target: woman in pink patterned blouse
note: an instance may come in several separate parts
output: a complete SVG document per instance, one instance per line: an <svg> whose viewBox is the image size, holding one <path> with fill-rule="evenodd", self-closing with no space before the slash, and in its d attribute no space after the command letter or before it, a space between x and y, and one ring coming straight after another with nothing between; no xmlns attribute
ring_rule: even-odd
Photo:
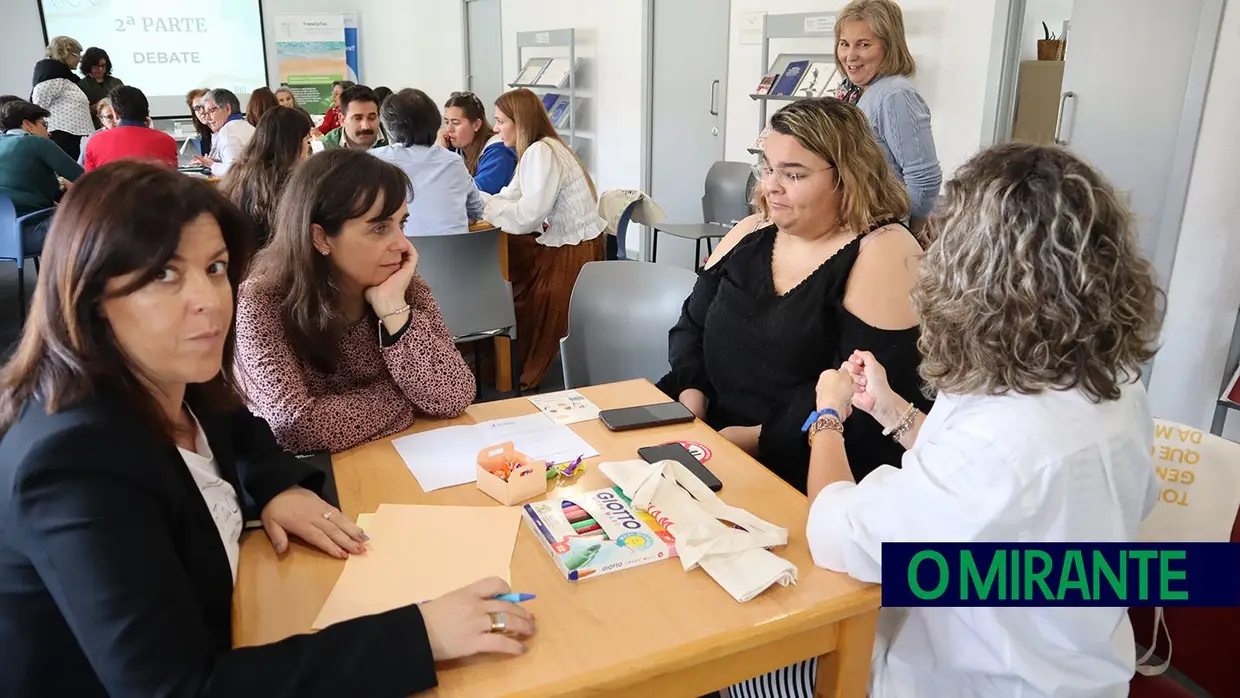
<svg viewBox="0 0 1240 698"><path fill-rule="evenodd" d="M417 253L401 229L407 214L408 179L401 170L362 151L339 149L317 154L295 170L280 201L272 240L259 256L238 298L236 359L252 410L266 420L284 448L297 452L324 449L337 452L407 429L418 415L443 418L459 416L475 396L475 379L456 348L428 286L416 273Z"/></svg>

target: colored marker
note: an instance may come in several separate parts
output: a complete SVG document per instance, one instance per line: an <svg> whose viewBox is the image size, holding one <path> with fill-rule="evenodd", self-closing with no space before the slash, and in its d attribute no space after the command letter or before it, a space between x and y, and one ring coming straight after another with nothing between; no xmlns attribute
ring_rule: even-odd
<svg viewBox="0 0 1240 698"><path fill-rule="evenodd" d="M521 593L509 593L495 596L494 599L513 603L520 603L532 600L536 598L535 594Z"/></svg>
<svg viewBox="0 0 1240 698"><path fill-rule="evenodd" d="M587 521L573 524L574 531L579 535L583 535L595 532L601 532L602 530L601 526L594 520Z"/></svg>

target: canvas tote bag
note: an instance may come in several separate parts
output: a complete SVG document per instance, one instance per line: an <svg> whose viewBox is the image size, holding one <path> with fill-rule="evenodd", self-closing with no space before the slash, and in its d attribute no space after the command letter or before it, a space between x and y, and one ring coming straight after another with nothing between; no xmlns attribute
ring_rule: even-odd
<svg viewBox="0 0 1240 698"><path fill-rule="evenodd" d="M1161 482L1157 503L1141 525L1139 539L1143 542L1229 542L1240 503L1240 444L1173 422L1156 419L1151 461ZM1156 607L1154 621L1154 635L1145 654L1137 662L1137 671L1145 675L1159 675L1170 666L1172 652L1171 637L1163 619L1163 607ZM1161 664L1148 664L1156 647L1160 628L1168 641L1167 655Z"/></svg>
<svg viewBox="0 0 1240 698"><path fill-rule="evenodd" d="M675 461L667 460L653 464L637 461L602 463L599 469L623 490L634 506L647 511L674 536L677 553L686 572L699 566L739 602L748 601L776 583L786 586L796 583L797 569L792 563L770 552L766 548L787 545L787 530L764 521L744 510L726 504L686 467Z"/></svg>

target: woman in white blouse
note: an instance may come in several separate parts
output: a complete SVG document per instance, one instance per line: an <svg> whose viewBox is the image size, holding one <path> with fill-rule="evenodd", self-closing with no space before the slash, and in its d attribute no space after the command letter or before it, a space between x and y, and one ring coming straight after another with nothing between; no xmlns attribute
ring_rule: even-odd
<svg viewBox="0 0 1240 698"><path fill-rule="evenodd" d="M79 79L73 72L81 61L82 48L79 42L69 37L57 36L49 42L46 52L46 58L36 63L33 72L31 102L49 111L47 122L51 140L75 160L80 156L82 139L95 131L89 98L79 85Z"/></svg>
<svg viewBox="0 0 1240 698"><path fill-rule="evenodd" d="M518 330L518 351L523 360L520 381L521 389L532 389L542 381L558 351L558 342L566 333L569 299L579 271L587 262L603 260L605 221L597 214L597 195L593 182L577 155L560 139L539 96L525 88L504 93L496 102L496 129L506 145L516 149L518 163L512 182L487 200L482 218L509 233L508 256Z"/></svg>
<svg viewBox="0 0 1240 698"><path fill-rule="evenodd" d="M1149 458L1154 426L1138 371L1154 355L1159 326L1158 291L1151 265L1141 254L1131 212L1097 172L1065 150L1025 144L1004 144L976 154L947 185L944 206L928 220L929 246L912 297L920 318L923 378L939 396L926 417L888 387L884 369L867 353L856 353L837 371L824 372L818 386L817 422L809 430L812 448L808 493L811 503L807 535L816 564L872 583L881 580L883 542L1129 542L1154 503L1159 487ZM869 695L878 698L960 696L1126 696L1134 668L1134 637L1124 608L995 608L883 608L874 651ZM849 470L840 432L852 407L870 413L907 449L901 469L883 465L856 484Z"/></svg>

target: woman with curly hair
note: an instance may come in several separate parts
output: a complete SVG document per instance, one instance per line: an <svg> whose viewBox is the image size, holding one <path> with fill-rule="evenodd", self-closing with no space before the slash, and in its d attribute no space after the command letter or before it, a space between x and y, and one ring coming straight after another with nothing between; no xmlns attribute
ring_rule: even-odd
<svg viewBox="0 0 1240 698"><path fill-rule="evenodd" d="M881 580L883 542L1131 542L1156 500L1159 485L1149 457L1154 427L1139 370L1155 354L1160 322L1158 289L1151 264L1141 255L1133 216L1112 187L1096 171L1066 150L1012 142L976 154L947 185L943 205L928 221L929 246L911 296L919 316L922 376L938 398L926 417L889 386L884 368L870 353L854 353L839 370L824 371L817 387L818 422L812 427L807 534L815 564L873 583ZM1134 638L1125 608L883 608L873 658L869 696L1125 696L1134 670ZM853 481L841 435L853 409L872 415L907 450L900 469L882 465L859 484Z"/></svg>

